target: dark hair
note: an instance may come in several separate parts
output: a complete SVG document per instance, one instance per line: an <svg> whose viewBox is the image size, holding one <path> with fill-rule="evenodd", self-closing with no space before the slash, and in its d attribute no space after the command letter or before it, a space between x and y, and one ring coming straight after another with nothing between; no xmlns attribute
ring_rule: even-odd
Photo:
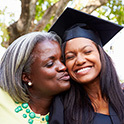
<svg viewBox="0 0 124 124"><path fill-rule="evenodd" d="M120 119L121 123L124 123L124 118L123 120L124 114L124 95L122 91L118 77L115 69L111 59L103 49L103 48L98 45L96 45L100 55L101 63L102 66L100 74L100 85L102 97L103 99L107 99L116 113L117 113L117 115ZM65 124L80 124L85 123L83 124L88 124L93 120L94 116L94 110L91 104L91 102L84 88L78 83L72 80L71 81L71 87L69 91L67 91L64 97L64 108L65 120Z"/></svg>

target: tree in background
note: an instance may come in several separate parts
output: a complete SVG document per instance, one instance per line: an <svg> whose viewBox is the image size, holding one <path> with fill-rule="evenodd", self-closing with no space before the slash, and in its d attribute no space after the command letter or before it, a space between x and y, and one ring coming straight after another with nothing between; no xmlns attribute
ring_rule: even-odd
<svg viewBox="0 0 124 124"><path fill-rule="evenodd" d="M5 23L0 22L0 25L2 25L0 30L2 30L3 34L1 35L3 40L2 44L4 47L8 47L14 40L20 36L25 34L29 32L36 31L40 31L45 30L47 31L60 15L67 6L69 4L74 8L90 14L94 11L97 11L99 15L97 16L101 17L102 15L106 16L109 20L113 20L119 24L123 24L124 22L124 7L122 1L123 0L20 0L21 2L21 14L19 19L11 24L7 27L7 30L5 29L6 27L7 26L3 25ZM1 11L0 10L1 13L0 14L3 12Z"/></svg>

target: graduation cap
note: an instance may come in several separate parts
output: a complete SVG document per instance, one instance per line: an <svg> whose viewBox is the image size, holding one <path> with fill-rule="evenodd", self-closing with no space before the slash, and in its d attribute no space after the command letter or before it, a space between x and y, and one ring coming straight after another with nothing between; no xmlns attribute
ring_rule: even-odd
<svg viewBox="0 0 124 124"><path fill-rule="evenodd" d="M102 46L103 46L113 37L124 27L116 24L102 19L88 14L74 9L67 7L65 10L54 24L50 29L49 31L52 31L58 34L62 39L62 41L63 43L71 39L78 37L83 37L88 38L92 40L98 44Z"/></svg>

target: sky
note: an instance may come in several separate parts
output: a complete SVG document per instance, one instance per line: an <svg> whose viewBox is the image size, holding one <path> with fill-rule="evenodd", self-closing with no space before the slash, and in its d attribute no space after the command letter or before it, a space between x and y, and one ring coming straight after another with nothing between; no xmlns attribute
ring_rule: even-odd
<svg viewBox="0 0 124 124"><path fill-rule="evenodd" d="M122 29L109 43L104 46L104 48L107 52L112 58L113 61L119 77L122 80L124 80L124 57L123 53L124 53L123 51L124 47L124 29ZM7 13L11 12L15 14L14 19L14 20L18 20L19 17L21 12L21 5L20 0L0 0L0 6L1 10L3 7L4 9L6 5L7 7ZM7 15L3 17L1 16L0 15L0 20L4 19L5 22L8 26L8 22L10 22L11 21L9 17L8 18L8 14L5 14ZM2 56L6 50L5 48L4 48L0 45L0 60ZM2 42L1 36L0 38L0 43ZM110 51L110 46L112 46L112 48ZM2 33L1 31L0 33Z"/></svg>
<svg viewBox="0 0 124 124"><path fill-rule="evenodd" d="M122 29L119 33L114 36L108 43L108 44L105 45L104 48L111 57L112 59L118 74L120 79L124 81L124 29ZM112 46L112 48L110 51L110 46Z"/></svg>
<svg viewBox="0 0 124 124"><path fill-rule="evenodd" d="M11 20L9 17L9 13L8 15L7 13L13 12L11 13L14 13L14 20L18 20L19 17L21 12L21 5L20 0L0 0L0 8L3 9L7 6L6 13L6 14L5 16L1 16L0 14L0 20L2 20L6 23L7 27L8 25ZM2 56L6 50L5 48L0 45L0 58L0 60ZM1 45L2 40L1 36L0 39L0 43ZM2 33L1 31L0 34Z"/></svg>

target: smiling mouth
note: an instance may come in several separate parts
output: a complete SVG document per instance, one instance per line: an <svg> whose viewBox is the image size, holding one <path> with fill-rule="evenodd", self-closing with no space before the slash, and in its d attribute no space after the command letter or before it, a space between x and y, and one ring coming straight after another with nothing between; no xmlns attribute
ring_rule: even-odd
<svg viewBox="0 0 124 124"><path fill-rule="evenodd" d="M79 73L83 74L87 73L92 67L84 67L86 68L79 69L75 71L77 74L81 74Z"/></svg>

